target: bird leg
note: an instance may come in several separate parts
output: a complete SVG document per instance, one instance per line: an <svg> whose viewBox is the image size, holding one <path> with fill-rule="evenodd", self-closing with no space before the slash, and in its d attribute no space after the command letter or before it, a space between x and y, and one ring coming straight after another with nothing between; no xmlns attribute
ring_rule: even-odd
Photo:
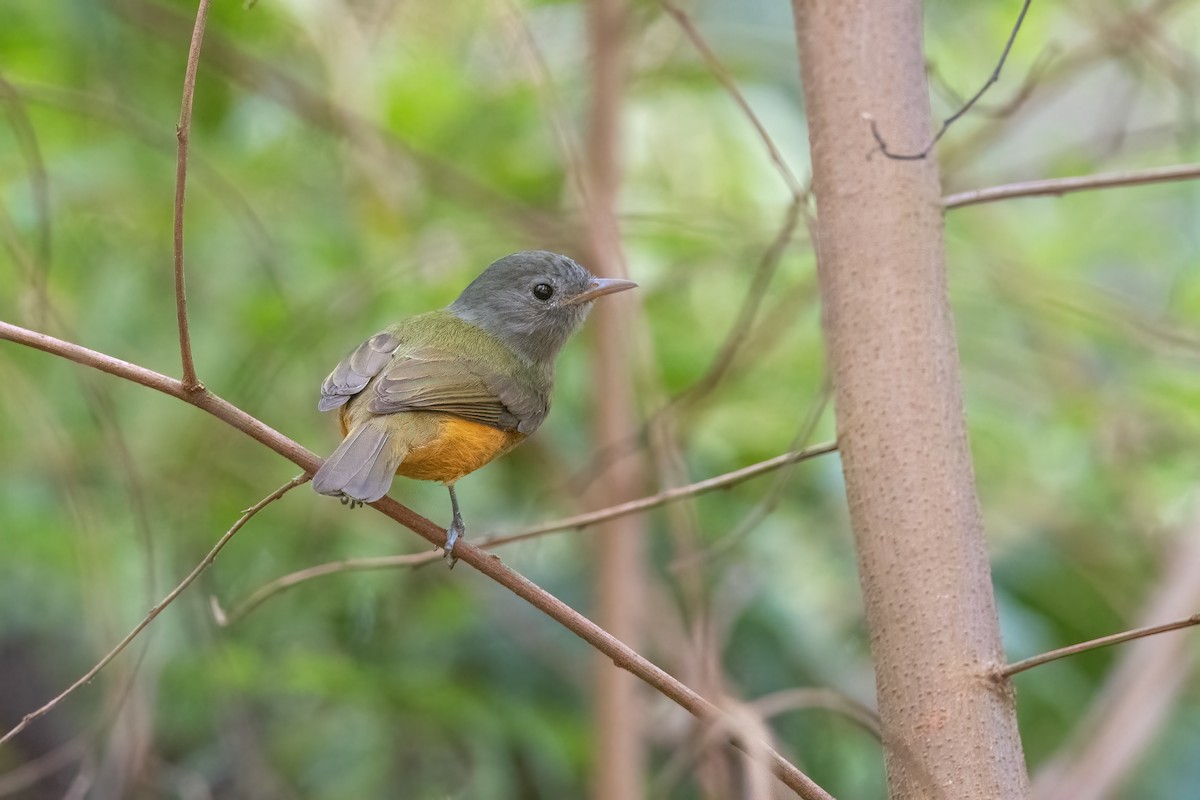
<svg viewBox="0 0 1200 800"><path fill-rule="evenodd" d="M459 508L453 484L448 484L448 488L452 505L452 522L447 531L447 536L444 548L444 554L452 570L457 560L453 554L455 545L459 538L465 536L465 529Z"/></svg>

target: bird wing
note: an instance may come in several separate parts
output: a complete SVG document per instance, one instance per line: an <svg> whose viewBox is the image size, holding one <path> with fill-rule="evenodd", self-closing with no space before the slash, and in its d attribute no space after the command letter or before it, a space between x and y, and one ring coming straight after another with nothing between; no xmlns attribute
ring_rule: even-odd
<svg viewBox="0 0 1200 800"><path fill-rule="evenodd" d="M324 412L341 406L364 389L370 381L389 363L400 344L400 339L391 332L385 331L372 336L342 360L322 383L318 410Z"/></svg>
<svg viewBox="0 0 1200 800"><path fill-rule="evenodd" d="M531 433L540 425L548 410L547 398L520 378L520 367L508 374L502 369L489 367L478 360L450 353L431 345L418 345L394 353L374 386L374 394L368 407L371 412L381 414L420 410L442 412L505 430Z"/></svg>

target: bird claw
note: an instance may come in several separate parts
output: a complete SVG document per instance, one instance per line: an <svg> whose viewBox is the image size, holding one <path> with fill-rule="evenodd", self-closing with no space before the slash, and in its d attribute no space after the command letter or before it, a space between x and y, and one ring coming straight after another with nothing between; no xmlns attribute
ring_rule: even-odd
<svg viewBox="0 0 1200 800"><path fill-rule="evenodd" d="M342 505L348 505L350 509L354 509L363 506L364 502L355 498L350 497L342 493L339 498Z"/></svg>
<svg viewBox="0 0 1200 800"><path fill-rule="evenodd" d="M454 556L454 549L456 544L459 539L465 536L465 530L461 520L457 518L447 530L447 535L446 542L444 546L444 556L448 563L449 568L453 569L458 559Z"/></svg>

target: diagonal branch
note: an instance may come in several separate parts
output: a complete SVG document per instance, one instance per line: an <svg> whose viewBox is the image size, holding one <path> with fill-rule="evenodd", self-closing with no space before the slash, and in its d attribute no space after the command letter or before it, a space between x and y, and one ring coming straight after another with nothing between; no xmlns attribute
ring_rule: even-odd
<svg viewBox="0 0 1200 800"><path fill-rule="evenodd" d="M630 672L704 722L716 722L724 718L723 711L578 612L504 564L499 558L468 541L460 541L454 550L457 558L516 594L613 660L615 665ZM178 380L82 346L0 321L0 337L91 367L173 396L212 414L297 464L310 476L321 462L312 452L204 388L191 392ZM737 746L763 753L775 774L804 800L831 800L831 796L776 751L763 745L734 742ZM445 545L446 530L387 496L370 505L440 548Z"/></svg>
<svg viewBox="0 0 1200 800"><path fill-rule="evenodd" d="M1100 648L1122 643L1136 639L1189 627L1200 625L1200 612L1185 618L1167 623L1133 629L1046 652L1008 665L995 673L996 679L1006 679L1016 674L1052 661Z"/></svg>
<svg viewBox="0 0 1200 800"><path fill-rule="evenodd" d="M661 0L662 9L672 17L704 60L712 73L723 86L754 128L765 147L772 162L788 187L794 199L799 202L801 198L807 198L808 193L792 171L778 149L766 128L756 115L733 79L696 27L688 14L671 0Z"/></svg>
<svg viewBox="0 0 1200 800"><path fill-rule="evenodd" d="M1180 165L1070 177L1038 180L1015 183L962 192L946 196L942 201L943 209L951 209L1015 198L1038 196L1059 196L1075 192L1200 178L1200 164L1184 164Z"/></svg>
<svg viewBox="0 0 1200 800"><path fill-rule="evenodd" d="M917 152L905 154L891 152L879 131L875 120L870 114L863 114L864 118L869 122L871 133L881 151L886 157L896 160L921 160L926 158L951 125L964 115L979 101L989 88L999 80L1000 74L1022 25L1032 0L1024 0L1021 10L995 68L989 78L975 94L956 112L944 120L942 126L923 149Z"/></svg>
<svg viewBox="0 0 1200 800"><path fill-rule="evenodd" d="M148 612L142 621L88 671L61 693L36 710L25 715L18 724L0 738L0 745L10 741L31 723L51 711L78 688L89 682L118 655L168 606L177 599L214 560L231 538L254 516L263 508L281 497L292 489L308 481L309 475L301 475L286 483L245 511L237 521L217 542L208 553L176 587Z"/></svg>
<svg viewBox="0 0 1200 800"><path fill-rule="evenodd" d="M194 364L188 325L184 265L184 212L188 150L196 76L199 58L211 0L200 0L189 49L182 96L180 117L177 129L178 149L174 211L174 271L177 318L184 387L190 391L203 389L197 378Z"/></svg>

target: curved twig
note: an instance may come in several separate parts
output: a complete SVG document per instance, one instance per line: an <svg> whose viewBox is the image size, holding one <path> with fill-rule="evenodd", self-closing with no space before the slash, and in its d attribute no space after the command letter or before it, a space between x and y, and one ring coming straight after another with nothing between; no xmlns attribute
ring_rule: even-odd
<svg viewBox="0 0 1200 800"><path fill-rule="evenodd" d="M1024 0L1021 10L994 70L982 87L956 112L944 120L942 126L923 149L914 153L903 154L891 152L879 131L876 120L870 114L864 114L864 118L869 122L871 132L880 150L886 157L896 160L921 160L926 158L951 125L968 112L998 79L1027 13L1032 0Z"/></svg>
<svg viewBox="0 0 1200 800"><path fill-rule="evenodd" d="M200 0L190 44L183 88L180 115L177 131L178 149L174 211L174 269L175 291L183 386L190 391L203 389L197 378L194 364L188 325L184 265L184 212L188 150L196 76L199 58L211 0Z"/></svg>

